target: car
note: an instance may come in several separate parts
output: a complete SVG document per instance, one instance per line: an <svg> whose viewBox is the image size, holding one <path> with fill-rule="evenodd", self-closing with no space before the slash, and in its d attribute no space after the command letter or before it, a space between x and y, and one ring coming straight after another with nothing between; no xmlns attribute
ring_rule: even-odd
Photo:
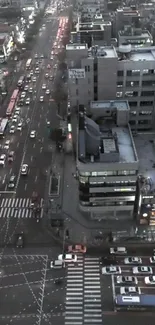
<svg viewBox="0 0 155 325"><path fill-rule="evenodd" d="M30 98L27 98L25 102L26 105L30 105Z"/></svg>
<svg viewBox="0 0 155 325"><path fill-rule="evenodd" d="M28 89L28 85L25 85L24 89L25 93Z"/></svg>
<svg viewBox="0 0 155 325"><path fill-rule="evenodd" d="M37 66L39 66L39 61L36 61L35 64Z"/></svg>
<svg viewBox="0 0 155 325"><path fill-rule="evenodd" d="M20 113L20 108L19 107L15 109L15 114L17 117Z"/></svg>
<svg viewBox="0 0 155 325"><path fill-rule="evenodd" d="M14 134L15 132L15 127L16 126L12 125L9 132L10 134Z"/></svg>
<svg viewBox="0 0 155 325"><path fill-rule="evenodd" d="M123 255L127 254L127 251L125 247L114 247L116 248L113 247L111 248L110 249L110 254Z"/></svg>
<svg viewBox="0 0 155 325"><path fill-rule="evenodd" d="M14 175L12 175L9 180L8 187L9 188L11 189L15 187L15 182L16 176Z"/></svg>
<svg viewBox="0 0 155 325"><path fill-rule="evenodd" d="M155 275L151 275L147 277L146 276L144 280L145 284L155 285Z"/></svg>
<svg viewBox="0 0 155 325"><path fill-rule="evenodd" d="M31 75L29 73L26 77L26 81L29 82L30 82L31 78Z"/></svg>
<svg viewBox="0 0 155 325"><path fill-rule="evenodd" d="M18 117L18 115L14 115L12 119L12 121L13 123L17 123Z"/></svg>
<svg viewBox="0 0 155 325"><path fill-rule="evenodd" d="M41 54L40 58L44 58L44 56L45 55Z"/></svg>
<svg viewBox="0 0 155 325"><path fill-rule="evenodd" d="M10 151L8 157L8 162L13 162L14 158L14 151Z"/></svg>
<svg viewBox="0 0 155 325"><path fill-rule="evenodd" d="M6 155L5 154L1 154L0 157L0 166L4 166L5 164L6 159Z"/></svg>
<svg viewBox="0 0 155 325"><path fill-rule="evenodd" d="M55 80L54 79L54 76L50 76L49 79L51 81Z"/></svg>
<svg viewBox="0 0 155 325"><path fill-rule="evenodd" d="M39 68L36 68L35 70L35 74L39 74L40 72L39 73Z"/></svg>
<svg viewBox="0 0 155 325"><path fill-rule="evenodd" d="M32 80L33 83L36 82L37 78L35 77L33 77Z"/></svg>
<svg viewBox="0 0 155 325"><path fill-rule="evenodd" d="M52 56L49 58L52 60L55 58Z"/></svg>
<svg viewBox="0 0 155 325"><path fill-rule="evenodd" d="M46 84L43 84L42 87L42 89L46 89Z"/></svg>
<svg viewBox="0 0 155 325"><path fill-rule="evenodd" d="M35 58L38 58L38 54L35 54Z"/></svg>
<svg viewBox="0 0 155 325"><path fill-rule="evenodd" d="M151 256L153 257L150 257L150 262L151 264L155 264L155 256Z"/></svg>
<svg viewBox="0 0 155 325"><path fill-rule="evenodd" d="M117 276L116 282L118 283L116 284L137 284L138 282L137 277L133 276Z"/></svg>
<svg viewBox="0 0 155 325"><path fill-rule="evenodd" d="M58 256L58 260L62 261L66 263L72 262L76 262L77 260L77 255L73 254L61 254Z"/></svg>
<svg viewBox="0 0 155 325"><path fill-rule="evenodd" d="M68 246L68 252L73 253L79 253L77 252L82 253L86 253L86 249L87 251L86 246L80 245L76 244L78 245L72 245Z"/></svg>
<svg viewBox="0 0 155 325"><path fill-rule="evenodd" d="M16 248L23 248L24 246L24 236L22 231L21 233L17 234L16 237Z"/></svg>
<svg viewBox="0 0 155 325"><path fill-rule="evenodd" d="M8 150L10 145L10 140L7 140L4 145L4 149Z"/></svg>
<svg viewBox="0 0 155 325"><path fill-rule="evenodd" d="M24 104L24 100L22 99L20 99L18 103L19 106L23 106Z"/></svg>
<svg viewBox="0 0 155 325"><path fill-rule="evenodd" d="M47 72L45 75L45 78L49 78L49 74Z"/></svg>
<svg viewBox="0 0 155 325"><path fill-rule="evenodd" d="M29 93L32 93L33 92L33 88L31 86L29 89Z"/></svg>
<svg viewBox="0 0 155 325"><path fill-rule="evenodd" d="M17 128L18 131L21 131L22 129L22 123L20 123L22 122L18 123Z"/></svg>
<svg viewBox="0 0 155 325"><path fill-rule="evenodd" d="M34 130L33 129L30 133L30 138L33 139L36 137L36 131Z"/></svg>
<svg viewBox="0 0 155 325"><path fill-rule="evenodd" d="M50 90L48 89L47 88L45 92L48 96L50 94Z"/></svg>
<svg viewBox="0 0 155 325"><path fill-rule="evenodd" d="M32 69L30 72L30 76L32 76L34 72L33 71Z"/></svg>
<svg viewBox="0 0 155 325"><path fill-rule="evenodd" d="M140 287L127 287L123 286L125 287L120 287L120 294L122 295L126 294L130 295L131 293L131 295L136 294L141 294L141 290Z"/></svg>
<svg viewBox="0 0 155 325"><path fill-rule="evenodd" d="M21 175L22 175L26 176L28 173L28 165L27 164L23 164L21 170Z"/></svg>
<svg viewBox="0 0 155 325"><path fill-rule="evenodd" d="M132 272L133 270L133 274L144 274L149 273L147 274L152 274L153 272L152 268L149 266L135 266L134 268L133 266Z"/></svg>
<svg viewBox="0 0 155 325"><path fill-rule="evenodd" d="M53 261L51 261L50 264L50 268L53 269L53 268L56 269L61 269L65 267L63 266L65 266L63 261L57 260Z"/></svg>
<svg viewBox="0 0 155 325"><path fill-rule="evenodd" d="M26 92L24 92L26 91L22 92L20 98L25 98L26 96Z"/></svg>
<svg viewBox="0 0 155 325"><path fill-rule="evenodd" d="M121 270L120 266L105 266L107 267L102 267L102 274L108 275L113 274L121 274Z"/></svg>
<svg viewBox="0 0 155 325"><path fill-rule="evenodd" d="M103 265L107 266L112 265L118 265L118 261L114 258L110 256L111 257L104 256L100 258L100 264Z"/></svg>
<svg viewBox="0 0 155 325"><path fill-rule="evenodd" d="M135 265L139 264L142 264L142 259L139 257L128 257L124 259L124 264L137 264Z"/></svg>
<svg viewBox="0 0 155 325"><path fill-rule="evenodd" d="M44 97L42 96L40 96L40 100L39 98L40 102L42 102L44 101Z"/></svg>

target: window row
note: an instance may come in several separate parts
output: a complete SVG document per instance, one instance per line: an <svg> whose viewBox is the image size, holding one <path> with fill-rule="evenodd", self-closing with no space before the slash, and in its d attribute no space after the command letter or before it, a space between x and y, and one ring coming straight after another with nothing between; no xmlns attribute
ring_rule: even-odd
<svg viewBox="0 0 155 325"><path fill-rule="evenodd" d="M126 81L125 87L126 86L127 87L131 87L131 88L135 87L139 87L140 82L139 81L139 80L135 81ZM149 87L153 86L151 87L155 86L155 80L151 81L153 80L143 80L142 83L142 87ZM117 83L117 87L122 88L124 84L123 85L123 81L118 81Z"/></svg>
<svg viewBox="0 0 155 325"><path fill-rule="evenodd" d="M151 107L149 106L153 107L153 101L141 101L140 103L140 107ZM133 107L137 107L138 106L138 102L136 101L134 101L130 102L129 100L129 104L130 108Z"/></svg>
<svg viewBox="0 0 155 325"><path fill-rule="evenodd" d="M95 176L93 177L100 176L121 176L136 175L137 173L137 171L135 170L121 170L119 171L114 170L110 171L106 171L94 172L96 171L92 172L80 172L79 177L82 176Z"/></svg>
<svg viewBox="0 0 155 325"><path fill-rule="evenodd" d="M134 69L132 70L127 70L126 73L127 76L140 76L141 71L142 73L142 75L153 75L155 74L155 70L153 69L145 69L142 71L138 69ZM123 70L119 70L117 73L118 76L123 76L125 75L125 71Z"/></svg>
<svg viewBox="0 0 155 325"><path fill-rule="evenodd" d="M153 97L155 94L155 92L153 91L141 91L141 94L139 95L138 91L126 91L123 96L123 92L117 92L116 95L117 98L126 97L139 97L137 96L144 97Z"/></svg>

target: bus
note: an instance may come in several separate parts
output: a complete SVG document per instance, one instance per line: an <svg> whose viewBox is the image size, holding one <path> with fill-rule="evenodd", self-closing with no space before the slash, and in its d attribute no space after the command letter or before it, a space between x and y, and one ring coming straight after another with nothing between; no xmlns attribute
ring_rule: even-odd
<svg viewBox="0 0 155 325"><path fill-rule="evenodd" d="M0 136L3 136L5 132L8 122L8 118L0 118Z"/></svg>
<svg viewBox="0 0 155 325"><path fill-rule="evenodd" d="M118 311L155 311L155 295L149 294L150 295L141 294L143 295L129 296L117 295L115 299L115 309Z"/></svg>
<svg viewBox="0 0 155 325"><path fill-rule="evenodd" d="M11 99L11 101L16 101L18 97L19 91L19 89L15 89L12 94Z"/></svg>
<svg viewBox="0 0 155 325"><path fill-rule="evenodd" d="M28 59L26 63L26 68L27 70L30 69L32 61L32 59Z"/></svg>
<svg viewBox="0 0 155 325"><path fill-rule="evenodd" d="M15 106L15 100L13 101L11 100L7 108L6 112L6 116L11 116Z"/></svg>
<svg viewBox="0 0 155 325"><path fill-rule="evenodd" d="M21 76L18 81L17 86L18 84L18 87L22 89L24 86L25 80L25 76Z"/></svg>

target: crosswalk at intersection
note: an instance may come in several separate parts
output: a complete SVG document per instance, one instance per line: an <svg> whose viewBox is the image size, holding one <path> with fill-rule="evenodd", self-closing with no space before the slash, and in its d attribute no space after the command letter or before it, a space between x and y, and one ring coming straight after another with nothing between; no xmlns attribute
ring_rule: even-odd
<svg viewBox="0 0 155 325"><path fill-rule="evenodd" d="M31 199L27 198L3 198L0 202L0 218L35 218L35 216L31 207ZM43 215L43 209L41 209L40 219ZM40 205L42 208L43 203L43 199L41 199Z"/></svg>
<svg viewBox="0 0 155 325"><path fill-rule="evenodd" d="M99 258L94 257L86 257L82 255L78 255L78 259L77 263L69 264L67 267L67 277L66 296L65 325L93 325L102 324L102 317L101 296L100 273L100 267Z"/></svg>

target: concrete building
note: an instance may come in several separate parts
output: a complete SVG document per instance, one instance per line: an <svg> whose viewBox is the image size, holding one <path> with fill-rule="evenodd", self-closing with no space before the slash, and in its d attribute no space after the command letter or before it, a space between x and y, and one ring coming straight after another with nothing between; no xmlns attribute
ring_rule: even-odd
<svg viewBox="0 0 155 325"><path fill-rule="evenodd" d="M136 201L137 179L139 164L138 158L129 124L128 125L130 108L127 101L99 101L90 103L89 112L89 118L81 107L79 111L78 143L77 154L77 167L79 182L79 207L82 212L91 212L91 218L112 218L117 219L127 218L132 220Z"/></svg>
<svg viewBox="0 0 155 325"><path fill-rule="evenodd" d="M131 26L127 26L122 30L118 32L118 44L119 46L123 44L131 44L133 48L134 47L151 47L153 44L153 40L152 36L149 31L145 30L143 30L140 28L132 28Z"/></svg>
<svg viewBox="0 0 155 325"><path fill-rule="evenodd" d="M68 86L70 97L71 107L77 107L81 104L88 108L90 101L123 99L128 100L130 108L130 116L129 118L131 127L136 130L139 129L150 129L154 127L155 115L155 93L154 89L155 85L155 47L132 49L130 45L125 46L121 46L117 49L113 47L94 47L89 50L86 44L70 44L66 46L69 79L68 77Z"/></svg>
<svg viewBox="0 0 155 325"><path fill-rule="evenodd" d="M115 13L115 19L114 28L115 36L117 36L119 31L124 29L124 25L125 26L139 27L140 19L140 12L135 8L137 7L125 7L121 8L118 8Z"/></svg>
<svg viewBox="0 0 155 325"><path fill-rule="evenodd" d="M100 13L101 10L100 1L88 0L78 0L76 4L77 10L83 14L84 18L92 20L94 16L96 13Z"/></svg>
<svg viewBox="0 0 155 325"><path fill-rule="evenodd" d="M94 45L109 45L111 44L112 30L112 25L110 21L103 21L102 15L95 15L95 17L94 21L85 23L81 23L79 18L78 22L75 27L75 31L71 31L71 41L74 43L84 43L88 44L88 48Z"/></svg>
<svg viewBox="0 0 155 325"><path fill-rule="evenodd" d="M6 23L0 23L0 62L3 63L5 62L10 55L14 48L14 28Z"/></svg>
<svg viewBox="0 0 155 325"><path fill-rule="evenodd" d="M2 5L3 7L7 6L5 7L19 7L23 9L25 6L25 8L27 7L31 7L36 8L34 7L38 6L39 1L37 0L0 0L0 6Z"/></svg>

